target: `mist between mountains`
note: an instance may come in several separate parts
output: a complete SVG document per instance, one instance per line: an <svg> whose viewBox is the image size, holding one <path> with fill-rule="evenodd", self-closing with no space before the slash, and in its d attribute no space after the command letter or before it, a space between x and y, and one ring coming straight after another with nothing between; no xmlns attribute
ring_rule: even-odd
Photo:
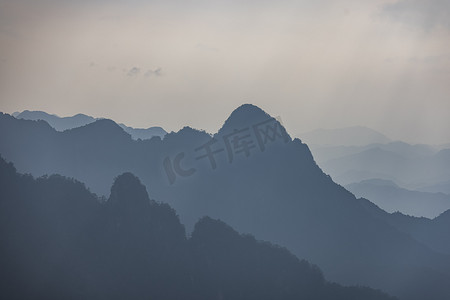
<svg viewBox="0 0 450 300"><path fill-rule="evenodd" d="M164 158L162 163L164 172L167 176L169 185L173 185L176 181L177 177L185 178L194 175L198 170L197 165L197 161L205 160L209 162L209 166L211 170L216 170L218 166L218 159L226 158L228 164L232 164L239 156L247 158L251 156L255 151L264 152L269 144L274 143L279 140L284 143L288 143L290 139L282 124L280 116L268 118L264 121L230 131L223 134L212 136L210 140L203 144L188 151L182 151L173 156L169 155ZM189 164L185 164L187 153L194 154L194 161Z"/></svg>

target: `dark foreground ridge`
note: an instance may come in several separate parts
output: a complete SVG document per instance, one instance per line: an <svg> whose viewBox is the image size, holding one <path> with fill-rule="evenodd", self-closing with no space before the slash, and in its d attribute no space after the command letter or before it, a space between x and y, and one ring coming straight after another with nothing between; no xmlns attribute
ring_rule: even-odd
<svg viewBox="0 0 450 300"><path fill-rule="evenodd" d="M100 199L86 189L82 183L57 175L35 179L31 176L18 174L12 164L8 164L0 157L0 294L5 299L217 299L243 300L254 299L305 299L386 300L391 298L381 292L361 287L345 287L327 282L318 268L298 259L287 250L266 242L261 242L248 235L242 236L225 223L206 217L197 222L191 237L186 239L184 227L171 207L149 199L146 189L134 175L126 173L116 178L108 200Z"/></svg>

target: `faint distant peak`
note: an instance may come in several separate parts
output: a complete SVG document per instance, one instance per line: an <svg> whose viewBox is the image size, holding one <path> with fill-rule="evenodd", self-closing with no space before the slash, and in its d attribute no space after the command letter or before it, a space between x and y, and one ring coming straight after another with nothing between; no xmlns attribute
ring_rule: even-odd
<svg viewBox="0 0 450 300"><path fill-rule="evenodd" d="M60 118L59 116L55 114L51 114L43 111L37 111L25 110L21 112L16 112L12 115L18 118L26 118L47 117L56 117Z"/></svg>
<svg viewBox="0 0 450 300"><path fill-rule="evenodd" d="M53 128L58 131L63 131L81 127L102 119L103 118L95 118L91 116L85 114L79 113L73 116L65 117L61 117L57 115L48 113L43 111L35 111L25 110L22 112L16 112L14 116L18 119L35 120L43 120L47 122ZM144 140L146 139L150 139L155 136L160 136L158 137L162 138L168 133L162 128L157 126L148 128L135 128L129 127L124 124L117 124L121 127L135 140L140 139Z"/></svg>
<svg viewBox="0 0 450 300"><path fill-rule="evenodd" d="M366 184L376 186L380 186L397 187L397 188L399 187L396 183L391 180L375 178L371 179L369 179L360 181L358 184Z"/></svg>
<svg viewBox="0 0 450 300"><path fill-rule="evenodd" d="M36 120L44 118L54 118L52 117L60 118L60 117L54 114L50 114L43 111L35 111L25 110L21 112L16 112L15 115L16 118L21 119Z"/></svg>
<svg viewBox="0 0 450 300"><path fill-rule="evenodd" d="M16 118L9 114L5 114L1 112L0 113L0 121L9 123L11 122L15 123L28 124L25 126L30 126L35 128L46 129L50 129L50 131L55 131L55 129L46 121L40 118L38 119L20 119Z"/></svg>
<svg viewBox="0 0 450 300"><path fill-rule="evenodd" d="M34 111L24 110L23 112L19 113L15 116L17 119L36 120L43 120L47 122L53 128L58 131L63 131L74 128L83 126L93 122L97 119L83 114L77 114L73 116L67 117L61 117L57 115L48 113L43 111Z"/></svg>
<svg viewBox="0 0 450 300"><path fill-rule="evenodd" d="M137 140L138 139L146 140L156 136L161 138L162 139L167 133L163 128L158 126L146 128L135 128L124 125L126 124L119 123L121 124L117 124L125 130L125 131L131 135L133 139Z"/></svg>
<svg viewBox="0 0 450 300"><path fill-rule="evenodd" d="M383 134L370 128L362 126L354 126L350 127L333 129L323 129L323 128L314 130L301 134L302 140L311 145L348 146L362 146L372 144L386 144L392 142L389 138Z"/></svg>

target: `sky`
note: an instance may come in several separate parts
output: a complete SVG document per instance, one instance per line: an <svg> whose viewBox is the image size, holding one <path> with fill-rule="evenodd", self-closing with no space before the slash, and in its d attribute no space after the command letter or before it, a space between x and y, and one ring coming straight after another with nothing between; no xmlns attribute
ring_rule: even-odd
<svg viewBox="0 0 450 300"><path fill-rule="evenodd" d="M64 116L83 113L98 117L105 117L135 127L161 126L169 131L176 131L186 125L213 133L217 131L231 112L242 103L251 103L280 118L290 134L301 138L301 133L318 128L336 128L359 125L373 128L392 138L414 143L450 144L450 0L383 0L361 1L351 0L279 1L195 0L89 0L0 0L0 111L7 113L25 110L41 110Z"/></svg>

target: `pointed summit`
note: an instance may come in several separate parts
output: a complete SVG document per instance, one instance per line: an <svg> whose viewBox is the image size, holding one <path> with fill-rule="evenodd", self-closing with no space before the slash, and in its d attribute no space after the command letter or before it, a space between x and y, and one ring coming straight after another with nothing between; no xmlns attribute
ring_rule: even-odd
<svg viewBox="0 0 450 300"><path fill-rule="evenodd" d="M234 118L251 117L263 117L267 118L272 117L259 107L252 104L243 104L234 110L231 114L227 121L228 121Z"/></svg>
<svg viewBox="0 0 450 300"><path fill-rule="evenodd" d="M217 134L218 135L230 134L236 130L242 130L246 128L251 128L258 125L263 123L276 122L277 124L283 132L285 134L290 138L287 134L285 129L279 121L275 118L268 114L263 110L255 105L249 104L243 104L234 110L225 122L222 127Z"/></svg>
<svg viewBox="0 0 450 300"><path fill-rule="evenodd" d="M225 122L221 129L219 131L219 135L227 131L231 131L231 132L235 129L241 129L253 125L253 123L257 123L271 118L271 116L258 107L254 105L250 104L243 104L237 108L233 111Z"/></svg>

